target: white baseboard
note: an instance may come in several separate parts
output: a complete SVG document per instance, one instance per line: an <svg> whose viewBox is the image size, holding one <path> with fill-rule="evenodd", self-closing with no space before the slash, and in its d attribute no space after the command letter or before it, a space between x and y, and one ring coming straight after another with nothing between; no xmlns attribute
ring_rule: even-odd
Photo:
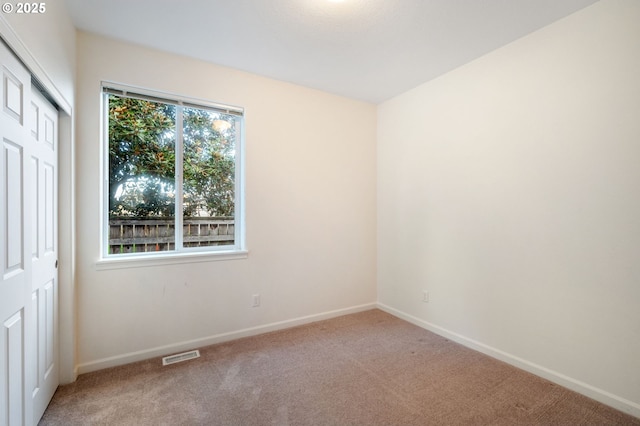
<svg viewBox="0 0 640 426"><path fill-rule="evenodd" d="M640 418L640 404L626 399L549 369L464 336L395 309L379 302L376 307L399 318L470 348L502 361L567 388L607 405L636 417Z"/></svg>
<svg viewBox="0 0 640 426"><path fill-rule="evenodd" d="M288 328L354 313L377 308L377 303L371 303L297 318L219 334L206 337L129 353L101 359L77 365L77 373L82 374L144 360L199 348L210 345Z"/></svg>

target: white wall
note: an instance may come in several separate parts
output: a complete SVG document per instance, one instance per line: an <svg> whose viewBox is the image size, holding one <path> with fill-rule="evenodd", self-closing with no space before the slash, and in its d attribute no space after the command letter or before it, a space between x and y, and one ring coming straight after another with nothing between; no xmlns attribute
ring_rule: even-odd
<svg viewBox="0 0 640 426"><path fill-rule="evenodd" d="M253 332L296 323L289 320L305 320L371 306L376 301L375 276L375 207L375 106L201 62L127 44L84 33L78 33L78 113L77 117L78 163L78 197L79 355L80 373L190 346L192 341L209 342L241 335L246 328ZM101 186L100 87L102 79L245 107L246 117L246 207L248 259L114 270L95 270L100 253L100 190ZM258 308L251 307L253 293L261 293L262 305Z"/></svg>
<svg viewBox="0 0 640 426"><path fill-rule="evenodd" d="M35 58L47 76L67 102L72 104L74 99L75 53L75 29L63 1L46 2L46 11L42 14L1 13L0 19L4 18L13 31L28 50L31 56Z"/></svg>
<svg viewBox="0 0 640 426"><path fill-rule="evenodd" d="M633 0L605 0L378 106L378 296L380 304L394 313L640 416L640 24L640 2ZM421 302L423 289L430 291L430 303Z"/></svg>
<svg viewBox="0 0 640 426"><path fill-rule="evenodd" d="M63 384L74 381L76 377L75 370L76 363L75 350L75 296L74 235L75 231L74 178L74 165L73 112L75 96L75 71L76 59L75 30L63 1L46 2L46 12L38 15L0 13L0 35L42 84L59 105L61 110L59 122L59 210L58 223L59 235L64 237L59 240L59 329L60 379Z"/></svg>

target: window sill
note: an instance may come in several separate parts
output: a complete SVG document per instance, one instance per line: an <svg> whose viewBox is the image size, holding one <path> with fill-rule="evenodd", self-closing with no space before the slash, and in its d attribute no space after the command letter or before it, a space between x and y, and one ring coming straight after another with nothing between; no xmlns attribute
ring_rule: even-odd
<svg viewBox="0 0 640 426"><path fill-rule="evenodd" d="M160 266L182 264L231 260L248 258L248 250L235 250L233 251L228 251L189 253L180 253L160 254L118 257L103 258L97 261L95 266L97 270L105 270Z"/></svg>

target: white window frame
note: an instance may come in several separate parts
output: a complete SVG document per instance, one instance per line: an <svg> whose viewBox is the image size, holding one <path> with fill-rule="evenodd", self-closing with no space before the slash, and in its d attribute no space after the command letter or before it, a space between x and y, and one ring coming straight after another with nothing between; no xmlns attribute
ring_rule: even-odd
<svg viewBox="0 0 640 426"><path fill-rule="evenodd" d="M96 264L96 269L113 269L127 267L138 267L247 258L248 254L245 243L244 182L244 108L220 104L204 100L109 82L101 82L101 104L102 148L101 175L102 179L101 192L101 227L100 258ZM235 156L234 244L221 246L189 247L182 247L183 239L183 228L182 205L176 202L175 231L175 250L169 251L116 254L108 254L109 228L108 195L109 191L108 118L108 94L113 94L175 105L179 108L188 107L209 110L237 116L236 125ZM176 200L182 200L182 161L183 155L181 122L176 122L176 178L179 185L176 185Z"/></svg>

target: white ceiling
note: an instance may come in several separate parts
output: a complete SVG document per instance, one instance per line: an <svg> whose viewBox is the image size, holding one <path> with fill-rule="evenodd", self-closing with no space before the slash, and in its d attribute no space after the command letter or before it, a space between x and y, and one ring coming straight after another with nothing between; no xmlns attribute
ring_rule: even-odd
<svg viewBox="0 0 640 426"><path fill-rule="evenodd" d="M340 3L323 0L65 0L75 24L80 29L123 40L172 52L357 99L378 103L423 83L593 3L598 0L344 0Z"/></svg>

